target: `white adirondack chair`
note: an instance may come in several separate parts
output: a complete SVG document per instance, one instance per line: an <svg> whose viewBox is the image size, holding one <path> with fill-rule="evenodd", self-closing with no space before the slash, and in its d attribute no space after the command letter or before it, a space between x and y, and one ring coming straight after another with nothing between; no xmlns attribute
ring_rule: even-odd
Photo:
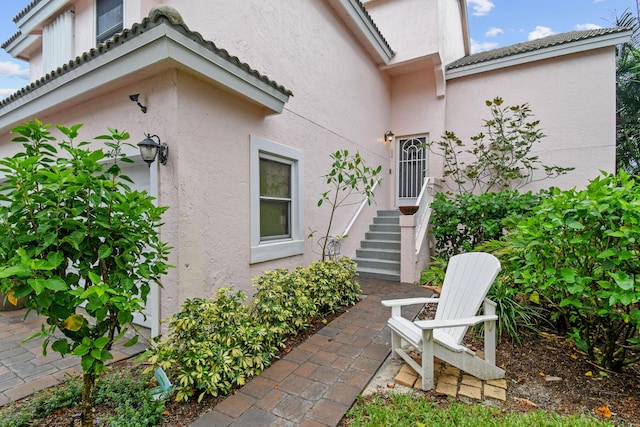
<svg viewBox="0 0 640 427"><path fill-rule="evenodd" d="M392 352L395 357L401 357L417 372L422 376L422 390L431 390L434 386L434 356L482 380L498 379L504 377L504 370L495 365L495 323L497 319L495 312L495 303L486 298L487 292L501 269L500 262L491 254L477 252L458 255L451 258L448 264L440 298L420 298L385 300L381 304L393 308L388 322L392 335ZM469 327L484 322L484 360L461 343ZM413 321L402 317L402 306L428 303L438 304L434 320ZM408 343L422 352L422 365L418 364L408 353L404 346ZM477 315L480 305L484 302L484 315Z"/></svg>

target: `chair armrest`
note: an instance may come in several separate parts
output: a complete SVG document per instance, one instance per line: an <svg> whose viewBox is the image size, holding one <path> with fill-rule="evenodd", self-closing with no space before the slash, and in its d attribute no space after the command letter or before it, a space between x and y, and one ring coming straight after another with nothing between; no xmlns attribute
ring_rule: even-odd
<svg viewBox="0 0 640 427"><path fill-rule="evenodd" d="M466 318L446 320L431 320L415 321L416 326L420 327L422 329L433 329L454 327L463 326L471 326L480 323L488 321L498 321L498 315L481 315Z"/></svg>
<svg viewBox="0 0 640 427"><path fill-rule="evenodd" d="M399 307L409 305L432 303L438 304L440 298L430 298L422 297L420 298L413 298L401 299L385 300L381 301L381 304L387 307Z"/></svg>

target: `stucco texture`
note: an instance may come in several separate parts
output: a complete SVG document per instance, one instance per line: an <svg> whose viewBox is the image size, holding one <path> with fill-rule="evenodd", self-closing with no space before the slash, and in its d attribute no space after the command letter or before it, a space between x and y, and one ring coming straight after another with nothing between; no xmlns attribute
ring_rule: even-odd
<svg viewBox="0 0 640 427"><path fill-rule="evenodd" d="M447 81L447 111L446 130L453 131L464 141L479 133L484 120L489 119L489 110L483 103L498 96L504 99L506 105L529 103L535 119L540 120L540 125L546 137L532 151L532 155L539 155L542 164L576 168L567 174L552 180L546 180L531 184L526 189L534 190L556 186L562 188L583 187L592 179L599 175L600 170L611 172L615 169L615 61L612 47L502 69L454 79Z"/></svg>

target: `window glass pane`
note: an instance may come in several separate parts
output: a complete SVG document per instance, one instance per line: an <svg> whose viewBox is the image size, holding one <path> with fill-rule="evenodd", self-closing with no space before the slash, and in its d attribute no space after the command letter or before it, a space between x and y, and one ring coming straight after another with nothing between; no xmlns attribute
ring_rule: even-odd
<svg viewBox="0 0 640 427"><path fill-rule="evenodd" d="M290 198L291 182L291 164L283 163L272 160L261 158L260 161L260 196L283 198Z"/></svg>
<svg viewBox="0 0 640 427"><path fill-rule="evenodd" d="M97 0L97 32L99 41L103 41L107 38L122 30L123 20L123 0Z"/></svg>
<svg viewBox="0 0 640 427"><path fill-rule="evenodd" d="M270 200L260 200L260 237L263 238L267 237L275 238L290 237L289 217L290 215L290 201Z"/></svg>

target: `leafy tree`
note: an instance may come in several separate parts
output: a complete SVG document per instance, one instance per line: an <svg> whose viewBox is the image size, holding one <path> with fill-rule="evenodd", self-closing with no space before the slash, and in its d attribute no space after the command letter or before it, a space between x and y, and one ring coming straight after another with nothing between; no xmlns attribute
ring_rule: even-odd
<svg viewBox="0 0 640 427"><path fill-rule="evenodd" d="M48 130L49 126L35 120L12 130L19 135L14 141L22 143L24 150L11 157L0 160L0 171L7 176L0 190L0 290L14 298L24 298L27 307L46 317L48 325L35 335L43 338L43 355L49 347L60 354L80 357L83 371L82 409L84 426L93 426L93 392L96 378L105 368L105 363L113 357L110 351L113 343L123 337L134 313L142 311L153 282L159 285L160 276L166 274L168 247L159 240L157 229L166 208L155 206L152 198L146 192L134 191L125 183L132 181L121 172L120 163L132 161L121 152L128 133L109 129L109 134L96 137L104 142L109 151L89 149L89 142L74 143L81 124L68 127L56 126L66 139L57 142ZM136 336L124 345L134 345Z"/></svg>
<svg viewBox="0 0 640 427"><path fill-rule="evenodd" d="M574 168L544 165L538 157L530 154L534 144L541 142L545 135L541 131L539 120L531 120L532 113L528 104L505 106L502 98L497 97L492 100L487 100L486 104L490 109L491 119L484 121L484 131L471 137L471 144L467 145L453 132L447 131L441 140L425 144L434 154L443 156L445 162L444 179L450 178L457 188L457 193L478 192L485 193L507 189L512 190L521 188L529 183L563 175ZM544 171L544 177L536 177L535 173L539 168Z"/></svg>
<svg viewBox="0 0 640 427"><path fill-rule="evenodd" d="M615 22L616 26L624 27L633 29L633 34L630 42L617 47L617 67L616 71L617 93L617 125L616 164L618 170L624 170L632 174L640 174L640 55L639 42L640 37L638 16L634 16L628 9L620 17L616 17Z"/></svg>
<svg viewBox="0 0 640 427"><path fill-rule="evenodd" d="M324 261L327 256L327 247L330 241L329 236L335 212L339 207L360 203L365 200L370 204L374 199L373 187L378 180L379 175L382 169L381 165L374 169L366 165L359 152L357 152L353 155L349 155L348 150L339 150L329 156L333 161L330 172L324 176L331 189L323 193L321 198L318 202L319 207L325 202L331 205L331 212L326 232L322 244L322 260ZM360 197L355 200L350 196L359 195Z"/></svg>

